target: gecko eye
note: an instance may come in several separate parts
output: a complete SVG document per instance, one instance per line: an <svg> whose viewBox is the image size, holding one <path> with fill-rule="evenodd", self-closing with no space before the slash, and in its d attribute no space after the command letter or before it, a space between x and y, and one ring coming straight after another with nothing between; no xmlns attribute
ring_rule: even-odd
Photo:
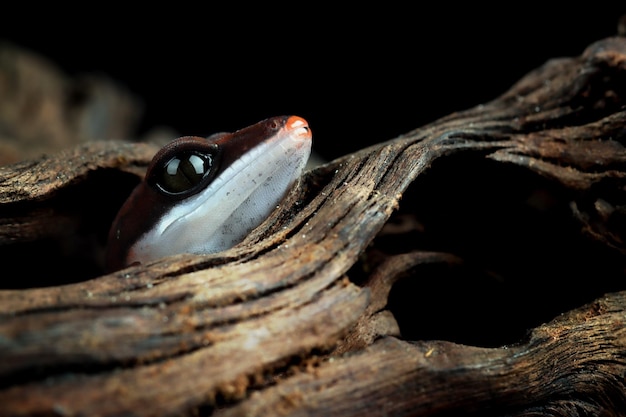
<svg viewBox="0 0 626 417"><path fill-rule="evenodd" d="M198 185L210 177L213 171L214 160L212 155L196 152L183 152L169 159L156 174L156 183L157 187L166 193L174 195L186 194L192 194L198 191Z"/></svg>

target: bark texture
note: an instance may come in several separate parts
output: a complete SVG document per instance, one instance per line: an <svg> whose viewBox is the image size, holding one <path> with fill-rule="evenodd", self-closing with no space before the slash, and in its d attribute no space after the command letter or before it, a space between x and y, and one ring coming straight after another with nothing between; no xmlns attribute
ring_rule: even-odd
<svg viewBox="0 0 626 417"><path fill-rule="evenodd" d="M626 226L626 38L614 37L590 45L579 57L555 59L534 70L493 101L448 116L389 141L356 152L307 172L277 210L237 248L207 256L180 255L100 276L103 238L116 209L139 179L156 148L147 144L91 142L53 155L0 168L0 242L5 270L0 298L0 415L127 416L195 415L236 416L423 416L446 415L517 416L626 416ZM32 250L54 254L33 266Z"/></svg>

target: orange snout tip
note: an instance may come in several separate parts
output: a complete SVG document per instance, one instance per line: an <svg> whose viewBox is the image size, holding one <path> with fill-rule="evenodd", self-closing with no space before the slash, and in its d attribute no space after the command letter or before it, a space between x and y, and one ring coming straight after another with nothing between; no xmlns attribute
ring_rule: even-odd
<svg viewBox="0 0 626 417"><path fill-rule="evenodd" d="M286 122L286 126L288 130L297 132L299 136L303 136L309 138L311 137L311 132L307 121L301 117L297 116L290 116Z"/></svg>

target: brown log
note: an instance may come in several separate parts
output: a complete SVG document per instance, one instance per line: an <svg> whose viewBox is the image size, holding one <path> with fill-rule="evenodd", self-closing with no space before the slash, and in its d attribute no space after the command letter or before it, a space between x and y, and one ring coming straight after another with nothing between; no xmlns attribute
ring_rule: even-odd
<svg viewBox="0 0 626 417"><path fill-rule="evenodd" d="M526 76L495 100L443 118L399 137L338 159L306 173L277 210L240 245L221 253L202 256L184 254L101 276L102 238L113 216L150 159L153 147L135 144L92 143L44 158L0 168L0 234L5 270L0 298L0 416L57 415L69 416L246 415L330 416L377 415L626 416L626 293L623 288L626 268L626 39L615 36L590 45L579 57L554 59ZM51 251L60 244L65 250L36 265L28 265L33 249ZM71 262L88 257L88 265ZM54 275L46 268L56 260ZM20 267L35 277L27 280ZM81 243L90 237L88 251Z"/></svg>

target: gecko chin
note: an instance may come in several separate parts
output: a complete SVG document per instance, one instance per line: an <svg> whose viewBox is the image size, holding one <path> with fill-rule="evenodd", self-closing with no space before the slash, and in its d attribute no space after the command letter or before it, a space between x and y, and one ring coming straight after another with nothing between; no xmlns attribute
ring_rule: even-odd
<svg viewBox="0 0 626 417"><path fill-rule="evenodd" d="M197 166L183 168L182 178L196 188L187 198L172 198L172 193L163 192L153 179L162 174L163 166L177 176L178 163L174 169L162 161L171 161L177 151L202 153L206 150L189 150L191 139L179 138L155 155L144 180L131 195L120 211L111 228L107 256L107 268L112 271L136 263L143 263L179 253L206 254L225 250L242 241L252 230L263 222L281 201L303 171L310 155L312 140L310 128L305 120L296 116L283 116L265 120L230 134L220 134L217 139L197 146L210 147L211 158L197 158Z"/></svg>

